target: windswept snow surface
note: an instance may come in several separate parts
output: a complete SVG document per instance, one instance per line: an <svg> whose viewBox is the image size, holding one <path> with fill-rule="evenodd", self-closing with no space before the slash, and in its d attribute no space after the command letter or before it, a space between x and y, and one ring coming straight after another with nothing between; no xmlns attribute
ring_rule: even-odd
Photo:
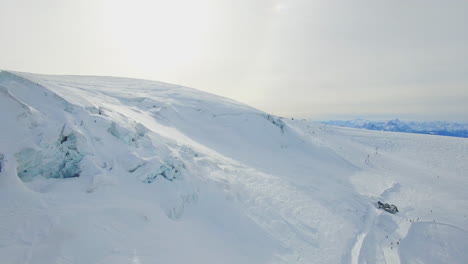
<svg viewBox="0 0 468 264"><path fill-rule="evenodd" d="M280 118L230 100L180 86L150 81L109 77L49 76L2 71L0 79L0 263L84 263L426 263L467 263L468 221L468 143L467 139L338 128L306 121ZM375 203L379 200L397 205L400 212L394 215L376 208Z"/></svg>

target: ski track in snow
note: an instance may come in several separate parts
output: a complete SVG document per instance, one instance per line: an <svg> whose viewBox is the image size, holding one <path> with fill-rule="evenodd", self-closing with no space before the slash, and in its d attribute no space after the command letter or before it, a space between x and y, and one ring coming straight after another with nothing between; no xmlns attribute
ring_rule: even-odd
<svg viewBox="0 0 468 264"><path fill-rule="evenodd" d="M468 193L464 190L468 182L468 142L464 139L338 128L302 120L276 117L230 100L180 86L150 81L108 77L47 76L22 73L0 72L0 125L0 199L4 201L0 207L0 258L8 263L346 263L409 263L422 260L426 263L466 263L468 256L456 246L467 241L468 219ZM376 208L375 203L380 200L396 204L401 212L392 215ZM430 247L435 256L427 258L424 254L424 247Z"/></svg>

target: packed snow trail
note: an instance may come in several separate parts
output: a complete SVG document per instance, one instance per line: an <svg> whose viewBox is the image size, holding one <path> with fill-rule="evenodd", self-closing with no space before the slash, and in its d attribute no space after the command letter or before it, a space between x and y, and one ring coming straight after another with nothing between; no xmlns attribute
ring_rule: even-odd
<svg viewBox="0 0 468 264"><path fill-rule="evenodd" d="M463 264L468 258L451 247L439 246L438 240L466 241L466 233L452 230L468 230L468 196L466 192L468 144L464 139L335 128L303 120L280 118L230 100L184 87L151 81L109 77L69 76L49 76L0 71L0 165L0 252L1 259L7 263L327 263L408 263L422 259L420 248L428 246L439 256L450 254L450 262ZM393 216L374 207L378 200L396 204L401 212ZM423 246L417 238L429 233L435 234Z"/></svg>

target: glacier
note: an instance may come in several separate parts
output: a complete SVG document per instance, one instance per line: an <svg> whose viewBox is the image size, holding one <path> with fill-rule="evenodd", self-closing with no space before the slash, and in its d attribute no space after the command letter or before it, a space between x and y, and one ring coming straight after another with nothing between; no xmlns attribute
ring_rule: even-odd
<svg viewBox="0 0 468 264"><path fill-rule="evenodd" d="M347 121L339 120L321 121L321 123L329 125L344 127L358 128L371 130L384 131L399 132L410 133L425 134L458 137L468 138L468 124L464 123L457 123L437 121L431 122L407 122L397 119L386 121L371 121L363 119L356 119Z"/></svg>
<svg viewBox="0 0 468 264"><path fill-rule="evenodd" d="M463 249L468 240L468 159L468 140L461 138L374 131L331 126L306 120L278 117L232 100L182 86L153 81L113 77L44 75L6 71L0 71L0 260L6 263L260 263L467 263L468 255ZM377 208L377 200L397 205L400 212L393 215Z"/></svg>

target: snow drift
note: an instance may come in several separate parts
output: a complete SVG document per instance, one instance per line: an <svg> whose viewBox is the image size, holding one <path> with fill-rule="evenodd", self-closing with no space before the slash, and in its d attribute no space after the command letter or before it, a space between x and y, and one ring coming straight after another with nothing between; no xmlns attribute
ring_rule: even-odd
<svg viewBox="0 0 468 264"><path fill-rule="evenodd" d="M467 255L460 250L460 243L466 244L468 224L468 192L464 189L468 182L468 144L465 139L336 128L301 120L294 120L273 116L234 101L180 86L144 80L108 77L38 75L3 71L0 76L0 259L5 263L366 263L468 262ZM379 200L398 205L399 213L392 216L374 205ZM436 258L422 256L425 247L430 248Z"/></svg>

